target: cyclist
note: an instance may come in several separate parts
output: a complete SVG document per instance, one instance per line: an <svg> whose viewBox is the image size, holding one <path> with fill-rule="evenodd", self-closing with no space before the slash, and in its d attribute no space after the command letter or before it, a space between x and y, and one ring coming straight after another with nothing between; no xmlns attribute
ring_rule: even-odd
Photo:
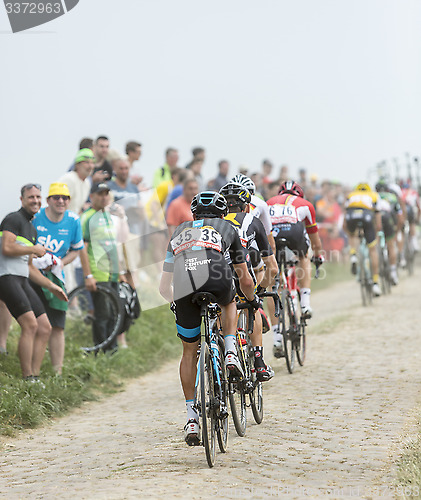
<svg viewBox="0 0 421 500"><path fill-rule="evenodd" d="M245 252L238 235L232 226L222 219L228 212L227 203L224 197L218 193L207 191L198 194L193 199L191 205L194 220L185 222L176 228L169 242L159 289L162 296L170 302L174 301L177 331L183 346L183 352L180 364L180 378L186 401L187 415L187 423L185 427L185 441L190 445L200 445L199 417L194 406L195 381L197 369L197 351L200 339L200 331L201 319L199 306L191 301L194 292L212 292L221 308L225 344L225 362L227 369L236 374L243 374L236 350L236 331L237 311L234 299L235 295L231 269L223 254L228 252L239 281L240 286L247 300L258 309L260 301L255 297L253 280L247 269Z"/></svg>
<svg viewBox="0 0 421 500"><path fill-rule="evenodd" d="M251 195L250 208L250 212L261 221L265 229L268 240L274 253L276 248L275 245L274 238L272 234L272 224L271 219L269 213L269 208L266 202L257 196L255 194L256 190L255 183L248 177L242 174L237 174L231 179L231 183L232 182L238 183L247 188Z"/></svg>
<svg viewBox="0 0 421 500"><path fill-rule="evenodd" d="M407 218L409 225L409 233L414 251L417 252L419 251L419 246L416 234L416 224L419 224L420 219L421 209L420 198L418 192L410 186L409 182L403 184L402 189L402 197L406 207Z"/></svg>
<svg viewBox="0 0 421 500"><path fill-rule="evenodd" d="M388 253L388 257L390 265L390 276L393 284L398 285L397 264L397 225L399 220L400 225L403 218L402 210L396 194L389 191L386 182L380 180L375 187L380 197L378 205L381 215L381 219L383 231L385 237Z"/></svg>
<svg viewBox="0 0 421 500"><path fill-rule="evenodd" d="M249 252L253 275L259 276L256 286L260 284L263 289L271 284L278 270L277 263L270 246L262 223L249 212L249 205L251 200L251 196L248 190L239 183L230 182L221 188L220 193L226 198L229 212L225 218L236 230L243 245ZM271 367L264 362L263 357L262 334L262 318L259 311L255 317L254 328L251 340L255 356L255 368L258 381L265 381L269 380L273 377L274 373ZM237 292L241 298L241 291L237 288ZM266 273L263 269L266 264Z"/></svg>
<svg viewBox="0 0 421 500"><path fill-rule="evenodd" d="M358 226L362 225L369 252L371 264L373 283L372 290L374 296L381 296L381 290L378 283L379 277L379 271L378 254L376 250L376 246L377 242L376 237L377 232L381 230L381 215L378 208L378 203L379 197L377 193L372 191L370 186L366 183L360 183L356 187L347 197L345 204L346 212L344 222L344 229L347 233L349 237L351 261L351 273L357 274L357 263L358 261L356 253L358 245L358 235L356 232Z"/></svg>
<svg viewBox="0 0 421 500"><path fill-rule="evenodd" d="M274 227L273 232L277 246L277 253L280 249L278 242L284 237L288 242L288 248L294 252L298 258L297 273L299 280L301 296L301 306L302 314L308 319L312 317L312 309L310 305L311 264L308 254L308 250L311 246L316 261L320 266L323 261L321 241L318 232L314 207L309 201L304 199L304 192L300 185L293 181L284 181L280 187L278 195L271 198L267 201L272 223ZM274 336L274 355L278 357L282 356L282 334L279 330L274 313L274 303L269 300L271 318Z"/></svg>

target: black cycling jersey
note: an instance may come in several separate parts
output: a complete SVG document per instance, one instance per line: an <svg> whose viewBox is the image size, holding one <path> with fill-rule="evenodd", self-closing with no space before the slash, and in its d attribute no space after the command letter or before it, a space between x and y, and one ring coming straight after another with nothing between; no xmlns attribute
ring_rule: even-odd
<svg viewBox="0 0 421 500"><path fill-rule="evenodd" d="M252 267L255 268L259 265L262 257L268 257L273 253L268 240L264 226L260 220L250 213L240 212L236 213L230 213L225 218L236 230L243 245L249 252Z"/></svg>
<svg viewBox="0 0 421 500"><path fill-rule="evenodd" d="M22 207L20 210L10 213L4 218L0 225L0 249L2 243L3 231L8 231L16 235L16 242L21 245L26 246L32 246L36 244L37 235L37 231L30 221L34 217ZM9 257L0 252L0 276L9 275L28 277L29 273L28 265L29 255L17 256Z"/></svg>

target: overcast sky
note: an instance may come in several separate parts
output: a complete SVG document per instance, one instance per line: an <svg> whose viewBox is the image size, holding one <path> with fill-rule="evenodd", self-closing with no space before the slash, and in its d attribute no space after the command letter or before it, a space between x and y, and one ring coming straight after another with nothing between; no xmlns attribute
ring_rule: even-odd
<svg viewBox="0 0 421 500"><path fill-rule="evenodd" d="M80 137L108 134L113 148L121 150L127 140L137 140L143 144L143 155L138 168L149 181L155 169L162 163L165 147L174 146L180 150L182 167L189 161L191 147L201 145L206 148L205 178L213 177L218 159L229 158L234 175L240 165L247 165L251 171L259 170L262 158L272 158L277 168L286 163L294 175L301 166L320 176L354 182L366 179L368 170L380 160L419 154L421 133L421 0L81 0L76 7L61 18L27 32L12 35L3 3L0 7L0 56L1 60L0 95L0 162L2 174L0 216L18 208L19 187L26 182L41 182L44 190L66 170L75 155Z"/></svg>

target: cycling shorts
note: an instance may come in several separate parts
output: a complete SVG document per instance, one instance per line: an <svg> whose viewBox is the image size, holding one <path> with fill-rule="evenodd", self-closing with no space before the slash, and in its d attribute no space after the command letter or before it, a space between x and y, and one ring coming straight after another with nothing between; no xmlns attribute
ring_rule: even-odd
<svg viewBox="0 0 421 500"><path fill-rule="evenodd" d="M295 255L299 257L303 257L307 255L310 244L309 238L304 225L301 221L296 223L287 223L276 225L273 231L276 247L276 259L279 264L280 260L279 256L281 249L280 240L283 238L287 240L289 249L294 252Z"/></svg>
<svg viewBox="0 0 421 500"><path fill-rule="evenodd" d="M33 311L36 318L45 313L45 309L39 297L31 286L28 278L22 276L8 275L0 276L0 299L4 301L12 316L16 319L22 315L30 311Z"/></svg>
<svg viewBox="0 0 421 500"><path fill-rule="evenodd" d="M50 307L41 288L37 285L31 284L32 287L41 301L43 305L48 318L51 325L53 327L65 329L66 311L54 309Z"/></svg>
<svg viewBox="0 0 421 500"><path fill-rule="evenodd" d="M376 243L376 232L374 226L374 215L373 211L368 209L354 208L347 208L345 216L346 226L348 230L351 234L355 233L358 227L362 227L364 232L364 236L368 245L371 246Z"/></svg>
<svg viewBox="0 0 421 500"><path fill-rule="evenodd" d="M385 239L388 240L394 237L396 233L396 226L392 213L388 212L384 213L382 213L382 224L383 232L385 236Z"/></svg>
<svg viewBox="0 0 421 500"><path fill-rule="evenodd" d="M174 293L176 309L176 321L177 333L181 340L190 343L197 342L200 338L200 327L201 323L200 308L197 304L192 302L193 295L197 292L208 292L214 295L218 304L222 306L228 305L233 300L235 293L231 269L222 254L217 252L210 252L205 250L194 252L195 257L184 256L175 260L174 269Z"/></svg>

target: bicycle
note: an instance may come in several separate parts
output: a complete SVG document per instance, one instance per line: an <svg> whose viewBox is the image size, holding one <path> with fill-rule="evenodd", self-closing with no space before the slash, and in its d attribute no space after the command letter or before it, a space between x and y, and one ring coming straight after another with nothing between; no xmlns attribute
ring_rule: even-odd
<svg viewBox="0 0 421 500"><path fill-rule="evenodd" d="M360 284L361 293L363 306L372 305L373 294L372 289L373 284L371 270L371 263L369 255L369 251L364 234L363 227L359 223L358 228L358 235L360 242L358 252L358 280Z"/></svg>
<svg viewBox="0 0 421 500"><path fill-rule="evenodd" d="M382 293L387 294L391 292L392 281L391 276L391 270L388 255L387 245L386 244L384 232L380 231L378 234L379 242L378 246L379 266L379 273L381 284Z"/></svg>
<svg viewBox="0 0 421 500"><path fill-rule="evenodd" d="M277 258L279 273L275 280L275 286L276 294L280 303L280 313L278 317L278 325L283 337L284 355L288 371L291 375L294 370L296 357L300 366L304 365L306 349L306 331L307 321L301 311L301 301L300 292L297 285L297 280L295 270L296 258L292 251L288 248L288 241L284 238L277 239ZM279 298L279 288L281 288L281 297Z"/></svg>
<svg viewBox="0 0 421 500"><path fill-rule="evenodd" d="M246 407L251 406L253 416L256 423L259 424L263 421L263 389L262 382L258 381L256 372L254 366L255 354L250 340L250 336L253 332L254 326L254 309L252 304L237 302L238 316L236 337L237 351L243 373L242 377L228 377L229 397L232 417L237 434L241 437L245 435L247 423L247 416ZM249 398L249 404L247 404L247 395Z"/></svg>
<svg viewBox="0 0 421 500"><path fill-rule="evenodd" d="M65 331L67 335L71 336L74 342L80 345L80 348L87 353L93 352L98 353L101 349L105 351L114 343L117 336L121 332L124 318L124 310L118 293L113 289L104 283L96 283L97 290L94 295L83 286L78 287L71 291L68 296L68 306ZM99 309L101 310L95 310L95 303Z"/></svg>
<svg viewBox="0 0 421 500"><path fill-rule="evenodd" d="M195 387L195 399L194 406L201 419L202 437L202 444L205 450L208 466L213 467L215 462L216 448L216 439L221 453L226 453L228 441L228 411L227 407L228 393L228 387L224 359L224 343L221 333L222 329L220 324L219 307L214 296L210 293L203 292L193 294L192 301L200 306L203 328Z"/></svg>
<svg viewBox="0 0 421 500"><path fill-rule="evenodd" d="M414 248L410 234L408 221L406 222L404 228L403 235L404 233L404 252L406 263L406 267L408 271L409 276L412 276L414 274L414 270L415 252Z"/></svg>

